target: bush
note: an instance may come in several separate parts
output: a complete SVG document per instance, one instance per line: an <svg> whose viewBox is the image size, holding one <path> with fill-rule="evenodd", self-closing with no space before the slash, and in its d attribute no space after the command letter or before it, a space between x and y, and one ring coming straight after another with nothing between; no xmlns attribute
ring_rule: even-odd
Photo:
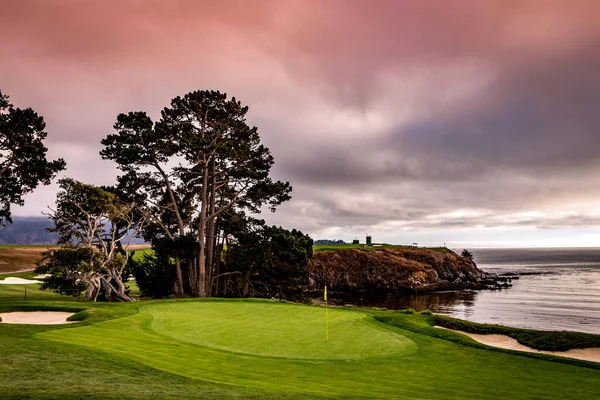
<svg viewBox="0 0 600 400"><path fill-rule="evenodd" d="M462 257L472 260L473 258L473 253L468 251L467 249L463 249L462 253L461 254Z"/></svg>

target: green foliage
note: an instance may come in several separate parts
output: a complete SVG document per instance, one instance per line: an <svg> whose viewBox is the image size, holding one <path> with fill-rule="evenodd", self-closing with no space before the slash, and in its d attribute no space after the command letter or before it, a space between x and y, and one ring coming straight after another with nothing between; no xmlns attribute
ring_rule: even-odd
<svg viewBox="0 0 600 400"><path fill-rule="evenodd" d="M44 119L31 108L23 109L13 107L8 98L0 92L0 225L12 222L10 204L24 205L24 195L33 191L39 184L48 185L53 178L59 171L64 170L66 164L62 158L49 162L46 158L47 148L42 144L47 135L45 131L46 125Z"/></svg>
<svg viewBox="0 0 600 400"><path fill-rule="evenodd" d="M131 205L124 202L111 190L80 182L70 178L64 178L59 180L60 189L57 194L56 203L56 210L50 215L55 227L48 230L59 233L59 244L72 244L95 245L99 247L105 245L109 246L112 234L119 238L131 227L126 223L130 221L133 210Z"/></svg>
<svg viewBox="0 0 600 400"><path fill-rule="evenodd" d="M198 255L199 243L193 235L187 234L188 235L178 236L173 239L162 237L157 237L152 239L152 251L148 252L139 258L130 257L130 265L143 296L154 298L165 298L174 293L174 285L176 281L175 268L175 259L179 257L183 274L184 286L187 287L189 293L189 281L187 277L189 269L188 263L192 262Z"/></svg>
<svg viewBox="0 0 600 400"><path fill-rule="evenodd" d="M130 258L131 269L141 292L142 296L154 298L164 298L173 293L173 285L175 281L175 275L173 266L174 262L171 257L160 250L155 249L153 253L148 253L138 259Z"/></svg>
<svg viewBox="0 0 600 400"><path fill-rule="evenodd" d="M136 203L127 202L120 198L116 189L91 185L67 178L59 180L61 190L57 193L56 208L50 216L56 226L50 230L59 233L59 242L73 247L49 252L46 257L38 266L39 272L51 274L42 287L63 293L67 290L79 294L85 290L87 299L101 299L123 301L133 301L128 295L128 288L124 283L130 274L126 267L128 255L121 242L129 235L134 234L143 224L144 218L136 218Z"/></svg>
<svg viewBox="0 0 600 400"><path fill-rule="evenodd" d="M227 254L228 271L240 271L240 278L238 282L239 296L274 297L291 300L301 300L303 291L306 287L307 281L307 274L306 267L312 256L312 239L308 236L297 230L290 231L280 227L263 225L262 221L249 221L242 229L232 232L237 241L228 248Z"/></svg>
<svg viewBox="0 0 600 400"><path fill-rule="evenodd" d="M123 175L119 177L119 189L143 205L143 214L148 216L151 222L143 231L145 240L164 238L176 242L177 238L192 234L200 248L195 258L175 256L176 295L181 296L184 290L195 296L207 296L212 288L209 276L220 273L215 242L221 223L222 213L246 210L258 213L263 206L267 206L273 211L279 204L290 199L291 186L287 182L273 181L269 176L274 160L268 148L261 144L257 128L246 124L248 108L235 99L217 91L195 91L176 98L162 111L160 120L155 123L143 111L119 115L114 126L115 132L103 139L102 157L116 162ZM189 277L187 284L180 277Z"/></svg>
<svg viewBox="0 0 600 400"><path fill-rule="evenodd" d="M339 244L335 245L314 245L313 248L314 252L331 251L343 250L358 249L375 250L383 248L391 248L389 247L398 248L413 248L410 246L395 245L385 244L378 244L374 246L367 246L364 244Z"/></svg>
<svg viewBox="0 0 600 400"><path fill-rule="evenodd" d="M465 258L467 258L471 260L473 259L473 253L467 250L468 249L463 249L462 253L461 251L461 256Z"/></svg>
<svg viewBox="0 0 600 400"><path fill-rule="evenodd" d="M61 248L48 250L43 256L42 260L38 264L35 273L42 274L49 274L50 276L45 279L41 287L42 290L49 289L57 293L78 297L88 288L88 284L84 277L92 272L94 268L94 264L101 262L102 255L92 248L86 247L74 248L76 247L65 247Z"/></svg>

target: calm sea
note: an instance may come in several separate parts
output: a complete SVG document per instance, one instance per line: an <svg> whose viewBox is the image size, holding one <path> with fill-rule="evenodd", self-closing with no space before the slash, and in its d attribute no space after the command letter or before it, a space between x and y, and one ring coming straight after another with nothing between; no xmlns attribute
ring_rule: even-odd
<svg viewBox="0 0 600 400"><path fill-rule="evenodd" d="M402 308L410 307L419 311L429 309L437 313L482 323L492 323L510 326L542 330L568 330L600 334L600 248L554 248L550 249L473 249L474 259L480 269L497 274L519 274L520 279L512 281L514 287L499 291L471 291L432 293L391 300L387 307Z"/></svg>

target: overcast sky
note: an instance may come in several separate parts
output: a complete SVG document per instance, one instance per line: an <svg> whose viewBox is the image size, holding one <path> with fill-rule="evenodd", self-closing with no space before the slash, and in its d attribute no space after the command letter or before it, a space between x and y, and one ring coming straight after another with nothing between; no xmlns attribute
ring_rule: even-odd
<svg viewBox="0 0 600 400"><path fill-rule="evenodd" d="M64 175L95 184L112 184L117 173L113 163L100 159L101 139L111 132L118 113L143 109L156 118L173 97L203 88L224 91L251 107L248 116L275 157L274 177L292 183L294 197L274 214L262 214L269 223L300 229L316 238L340 238L348 240L370 233L376 241L474 247L507 246L600 246L600 2L593 0L485 1L286 0L276 1L27 0L3 2L0 13L0 88L17 107L31 106L47 120L49 157L63 157L69 166ZM56 186L40 188L26 199L25 207L12 209L15 216L38 215L54 200Z"/></svg>

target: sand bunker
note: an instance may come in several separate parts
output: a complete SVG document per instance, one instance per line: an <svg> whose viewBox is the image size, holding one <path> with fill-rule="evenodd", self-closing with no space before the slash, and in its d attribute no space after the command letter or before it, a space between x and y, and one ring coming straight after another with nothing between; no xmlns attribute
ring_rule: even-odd
<svg viewBox="0 0 600 400"><path fill-rule="evenodd" d="M2 320L0 323L15 324L32 324L39 325L62 324L66 324L75 322L77 321L67 321L67 318L73 315L74 313L53 311L34 311L32 312L12 312L0 314Z"/></svg>
<svg viewBox="0 0 600 400"><path fill-rule="evenodd" d="M600 363L600 348L573 349L562 352L556 352L537 350L520 344L517 340L505 335L493 334L474 334L461 331L453 331L468 336L480 343L490 346L506 349L528 352L548 354L556 356L572 358ZM447 329L442 327L437 328Z"/></svg>
<svg viewBox="0 0 600 400"><path fill-rule="evenodd" d="M36 284L41 283L40 281L36 280L31 280L15 277L8 277L3 280L0 280L0 284Z"/></svg>

